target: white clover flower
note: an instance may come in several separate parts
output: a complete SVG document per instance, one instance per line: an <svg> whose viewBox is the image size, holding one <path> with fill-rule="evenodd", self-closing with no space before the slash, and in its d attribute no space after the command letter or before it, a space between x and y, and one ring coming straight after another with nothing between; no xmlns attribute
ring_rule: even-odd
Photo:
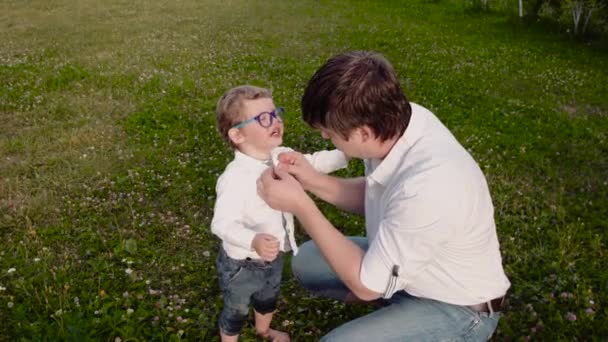
<svg viewBox="0 0 608 342"><path fill-rule="evenodd" d="M132 275L133 270L131 268L127 268L126 270L125 268L125 273L130 275L131 273Z"/></svg>
<svg viewBox="0 0 608 342"><path fill-rule="evenodd" d="M11 268L9 269L8 269L7 273L9 274L15 272L16 270L16 268Z"/></svg>
<svg viewBox="0 0 608 342"><path fill-rule="evenodd" d="M12 302L8 302L7 304L8 308L12 308L14 305L14 303Z"/></svg>
<svg viewBox="0 0 608 342"><path fill-rule="evenodd" d="M201 254L205 257L210 257L210 253L209 251L205 251Z"/></svg>
<svg viewBox="0 0 608 342"><path fill-rule="evenodd" d="M130 315L135 311L131 308L128 308L127 310L127 314Z"/></svg>
<svg viewBox="0 0 608 342"><path fill-rule="evenodd" d="M34 258L33 260L34 262L38 262L42 259L38 258Z"/></svg>
<svg viewBox="0 0 608 342"><path fill-rule="evenodd" d="M6 289L6 287L0 285L0 292L7 290Z"/></svg>

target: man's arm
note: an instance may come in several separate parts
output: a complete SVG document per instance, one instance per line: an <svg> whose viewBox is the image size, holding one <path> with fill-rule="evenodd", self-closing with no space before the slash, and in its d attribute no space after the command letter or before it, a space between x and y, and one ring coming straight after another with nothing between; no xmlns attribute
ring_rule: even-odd
<svg viewBox="0 0 608 342"><path fill-rule="evenodd" d="M295 152L286 152L279 155L279 164L278 169L285 171L297 179L305 190L311 192L323 200L332 204L343 210L362 215L364 214L365 180L363 177L347 179L326 175L317 171L301 153Z"/></svg>
<svg viewBox="0 0 608 342"><path fill-rule="evenodd" d="M348 239L329 222L311 199L308 196L306 201L302 204L295 215L301 223L305 230L315 243L328 263L351 292L358 298L364 301L370 301L379 298L382 294L369 289L361 282L360 277L361 265L364 255L364 251L358 246Z"/></svg>
<svg viewBox="0 0 608 342"><path fill-rule="evenodd" d="M369 289L360 282L360 272L364 251L338 231L323 215L314 202L306 193L299 182L285 171L280 169L275 170L273 176L273 170L269 169L263 173L258 182L258 194L273 208L277 210L291 212L297 217L308 234L315 242L324 257L340 278L355 296L362 300L367 301L378 298L382 295Z"/></svg>
<svg viewBox="0 0 608 342"><path fill-rule="evenodd" d="M342 210L361 215L364 215L365 177L349 178L341 178L322 174L318 174L310 184L305 189L311 192L321 199L334 205Z"/></svg>

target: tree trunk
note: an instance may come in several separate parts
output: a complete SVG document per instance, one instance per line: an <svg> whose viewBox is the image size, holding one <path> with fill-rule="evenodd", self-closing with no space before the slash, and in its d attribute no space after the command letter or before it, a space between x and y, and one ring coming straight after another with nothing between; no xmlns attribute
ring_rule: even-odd
<svg viewBox="0 0 608 342"><path fill-rule="evenodd" d="M587 27L591 17L593 10L593 8L589 8L587 14L586 14L584 23L582 29L582 35L585 35Z"/></svg>
<svg viewBox="0 0 608 342"><path fill-rule="evenodd" d="M580 19L582 13L583 7L583 2L582 0L578 0L575 5L572 9L573 22L574 26L574 33L576 36L578 35Z"/></svg>

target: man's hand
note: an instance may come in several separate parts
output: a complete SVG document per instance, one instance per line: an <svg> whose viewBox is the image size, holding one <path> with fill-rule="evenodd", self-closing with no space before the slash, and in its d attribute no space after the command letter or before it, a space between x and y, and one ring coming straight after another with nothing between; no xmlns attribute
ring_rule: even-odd
<svg viewBox="0 0 608 342"><path fill-rule="evenodd" d="M252 246L259 256L260 255L262 259L269 262L274 260L277 256L279 252L279 241L274 236L267 234L261 233L257 233L252 242Z"/></svg>
<svg viewBox="0 0 608 342"><path fill-rule="evenodd" d="M270 168L263 172L257 182L257 191L259 196L272 208L276 210L293 213L297 215L300 210L309 198L300 184L295 178L285 171L280 168Z"/></svg>
<svg viewBox="0 0 608 342"><path fill-rule="evenodd" d="M277 169L287 171L291 175L297 179L305 190L310 190L313 183L320 173L313 168L312 166L301 153L293 151L294 152L286 152L279 154L278 158L279 164Z"/></svg>

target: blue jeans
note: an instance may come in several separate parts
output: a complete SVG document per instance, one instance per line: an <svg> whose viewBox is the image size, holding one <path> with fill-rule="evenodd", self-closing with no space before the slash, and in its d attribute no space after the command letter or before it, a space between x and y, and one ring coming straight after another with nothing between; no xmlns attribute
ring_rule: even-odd
<svg viewBox="0 0 608 342"><path fill-rule="evenodd" d="M283 262L283 256L281 252L273 262L266 262L255 260L238 260L230 258L221 247L216 264L220 276L219 281L223 295L224 305L219 321L219 326L223 333L230 336L237 335L246 323L248 318L250 303L257 313L266 314L275 311L280 290L280 284L282 276Z"/></svg>
<svg viewBox="0 0 608 342"><path fill-rule="evenodd" d="M486 341L492 336L500 317L500 313L489 313L477 312L465 306L454 305L434 300L411 296L404 291L395 293L388 301L387 305L367 315L346 323L325 335L321 341L471 341ZM317 295L343 301L350 292L325 261L316 245L312 240L300 245L298 254L292 258L292 272L301 285ZM364 250L368 250L368 242L366 238L356 237L348 237Z"/></svg>

